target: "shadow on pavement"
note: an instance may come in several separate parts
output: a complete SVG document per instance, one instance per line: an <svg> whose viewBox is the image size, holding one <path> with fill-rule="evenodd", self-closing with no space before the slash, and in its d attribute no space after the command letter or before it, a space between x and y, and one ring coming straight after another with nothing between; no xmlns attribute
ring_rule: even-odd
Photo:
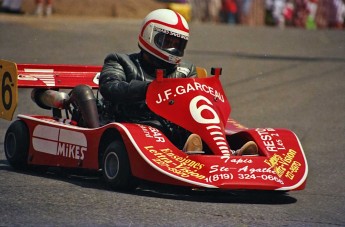
<svg viewBox="0 0 345 227"><path fill-rule="evenodd" d="M185 187L158 184L147 182L142 182L135 190L127 192L119 191L121 192L114 191L114 193L124 193L138 196L153 197L167 199L199 202L222 203L258 204L290 204L298 201L287 193L278 191L258 191L235 190L193 189ZM79 186L85 188L89 188L101 190L109 190L102 181L99 172L82 170L78 171L59 168L48 168L43 167L25 171L16 171L10 166L6 160L0 160L0 171L9 171L39 177L58 180Z"/></svg>

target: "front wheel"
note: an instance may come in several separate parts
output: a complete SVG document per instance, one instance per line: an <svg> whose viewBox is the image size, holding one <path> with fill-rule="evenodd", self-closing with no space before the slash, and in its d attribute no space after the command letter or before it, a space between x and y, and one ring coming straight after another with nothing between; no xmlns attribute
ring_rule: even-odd
<svg viewBox="0 0 345 227"><path fill-rule="evenodd" d="M12 167L16 169L21 170L27 169L27 164L29 145L29 131L26 124L22 121L20 120L16 120L18 121L13 122L8 129L5 136L4 147L6 157L9 163Z"/></svg>
<svg viewBox="0 0 345 227"><path fill-rule="evenodd" d="M136 182L131 173L130 165L128 155L125 147L122 141L115 141L110 143L106 149L103 156L102 165L102 174L105 181L112 189L117 190L130 190L136 188Z"/></svg>

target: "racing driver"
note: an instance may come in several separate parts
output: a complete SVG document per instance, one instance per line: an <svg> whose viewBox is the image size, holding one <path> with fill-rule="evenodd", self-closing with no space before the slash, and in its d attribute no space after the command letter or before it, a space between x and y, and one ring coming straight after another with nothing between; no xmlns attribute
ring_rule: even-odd
<svg viewBox="0 0 345 227"><path fill-rule="evenodd" d="M188 23L180 14L168 9L157 9L148 14L143 20L139 35L138 44L140 51L139 53L128 54L112 53L105 58L99 81L100 90L108 110L108 114L114 116L117 121L140 123L150 125L159 129L179 148L191 153L203 150L202 141L199 135L191 133L170 122L163 119L149 110L145 103L146 93L149 83L155 79L155 74L157 69L164 69L166 78L181 78L196 77L196 69L195 65L182 60L189 36L189 30ZM255 143L251 141L234 153L239 155L244 154L257 154L257 147Z"/></svg>

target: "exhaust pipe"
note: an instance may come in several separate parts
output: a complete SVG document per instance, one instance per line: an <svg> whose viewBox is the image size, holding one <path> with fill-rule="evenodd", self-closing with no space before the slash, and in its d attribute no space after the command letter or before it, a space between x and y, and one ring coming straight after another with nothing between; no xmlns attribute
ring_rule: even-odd
<svg viewBox="0 0 345 227"><path fill-rule="evenodd" d="M65 104L69 99L70 98L68 94L64 92L55 91L55 90L42 89L36 88L31 93L31 98L39 107L50 110L52 108L60 109L64 109L65 108Z"/></svg>
<svg viewBox="0 0 345 227"><path fill-rule="evenodd" d="M70 96L66 93L53 90L36 88L32 91L31 95L31 99L41 108L50 110L51 108L60 109L65 109L66 104L72 103L76 104L81 113L81 115L85 122L87 127L91 128L95 128L99 127L99 120L97 107L96 103L96 99L91 88L86 85L77 85L72 91Z"/></svg>
<svg viewBox="0 0 345 227"><path fill-rule="evenodd" d="M89 86L85 85L78 85L72 90L69 101L74 103L77 105L86 124L88 128L95 128L99 127L99 119L97 107L96 103L96 99L92 90Z"/></svg>

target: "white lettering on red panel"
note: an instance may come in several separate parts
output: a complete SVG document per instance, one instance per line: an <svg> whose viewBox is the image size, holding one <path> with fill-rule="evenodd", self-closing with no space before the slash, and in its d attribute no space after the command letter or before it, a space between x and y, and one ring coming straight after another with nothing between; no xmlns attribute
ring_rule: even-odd
<svg viewBox="0 0 345 227"><path fill-rule="evenodd" d="M37 125L33 132L33 136L32 141L33 147L36 151L53 155L61 156L74 159L83 160L85 156L85 152L87 151L87 141L86 136L82 133L69 130L63 129L42 125Z"/></svg>
<svg viewBox="0 0 345 227"><path fill-rule="evenodd" d="M23 75L21 75L17 78L20 80L41 80L45 85L50 86L55 86L54 69L35 69L28 68L24 69L24 72L29 74Z"/></svg>

